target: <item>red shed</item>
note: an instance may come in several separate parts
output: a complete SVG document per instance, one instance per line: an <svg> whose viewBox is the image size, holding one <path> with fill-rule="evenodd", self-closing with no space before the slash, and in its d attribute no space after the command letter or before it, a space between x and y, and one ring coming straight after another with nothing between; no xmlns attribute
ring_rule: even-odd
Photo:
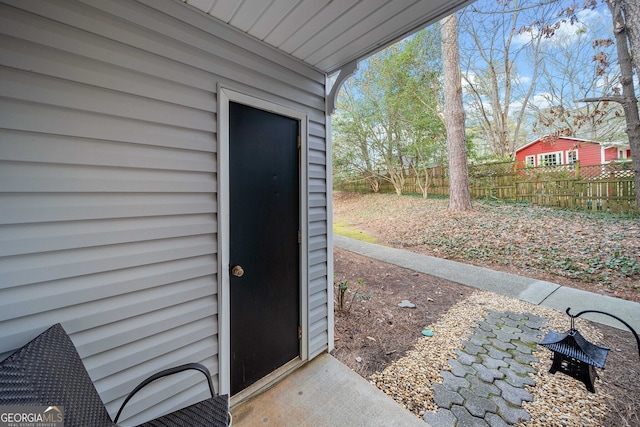
<svg viewBox="0 0 640 427"><path fill-rule="evenodd" d="M522 147L516 151L516 158L520 164L530 167L559 165L564 164L571 164L579 161L581 166L605 164L612 161L626 159L631 157L630 149L628 144L612 142L607 143L568 137L556 137L546 136L538 139Z"/></svg>

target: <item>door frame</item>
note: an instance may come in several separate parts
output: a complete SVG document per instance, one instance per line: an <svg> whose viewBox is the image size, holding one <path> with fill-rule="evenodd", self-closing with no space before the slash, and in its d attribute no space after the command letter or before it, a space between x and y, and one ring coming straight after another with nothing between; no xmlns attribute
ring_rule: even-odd
<svg viewBox="0 0 640 427"><path fill-rule="evenodd" d="M218 100L217 128L218 142L217 150L218 190L217 196L218 236L218 363L218 389L220 394L228 394L230 390L230 265L229 257L230 242L229 161L229 102L235 102L298 120L300 125L300 189L299 199L301 238L299 254L300 258L299 287L300 302L299 306L302 337L300 341L300 362L306 361L308 357L308 237L307 184L308 170L307 166L308 128L308 116L305 112L286 107L282 105L240 92L218 84L217 96ZM256 389L267 385L257 381ZM271 383L279 378L270 378ZM281 373L287 373L288 369Z"/></svg>

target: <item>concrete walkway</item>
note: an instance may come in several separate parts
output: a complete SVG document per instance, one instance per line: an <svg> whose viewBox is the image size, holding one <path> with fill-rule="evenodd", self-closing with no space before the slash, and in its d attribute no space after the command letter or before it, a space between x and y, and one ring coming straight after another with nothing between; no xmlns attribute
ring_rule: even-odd
<svg viewBox="0 0 640 427"><path fill-rule="evenodd" d="M426 423L404 408L356 373L330 355L325 353L317 357L285 378L272 388L233 409L233 427L269 427L339 427L429 427Z"/></svg>
<svg viewBox="0 0 640 427"><path fill-rule="evenodd" d="M548 282L517 275L419 254L408 251L365 242L336 235L334 239L334 246L375 259L419 272L453 281L468 286L501 294L553 309L563 312L570 306L572 315L584 310L597 310L607 312L617 316L624 320L640 334L640 304L625 300L575 289ZM624 330L628 330L624 325L609 317L598 314L589 313L580 317Z"/></svg>

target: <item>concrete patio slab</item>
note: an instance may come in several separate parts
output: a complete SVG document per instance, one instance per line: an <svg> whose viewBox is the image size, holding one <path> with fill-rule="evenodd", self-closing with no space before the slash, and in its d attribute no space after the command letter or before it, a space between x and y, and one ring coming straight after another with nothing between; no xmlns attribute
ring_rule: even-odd
<svg viewBox="0 0 640 427"><path fill-rule="evenodd" d="M272 388L232 409L234 427L268 426L325 427L335 426L364 427L384 426L429 427L429 425L404 408L349 368L330 355L325 353L317 357L281 381Z"/></svg>

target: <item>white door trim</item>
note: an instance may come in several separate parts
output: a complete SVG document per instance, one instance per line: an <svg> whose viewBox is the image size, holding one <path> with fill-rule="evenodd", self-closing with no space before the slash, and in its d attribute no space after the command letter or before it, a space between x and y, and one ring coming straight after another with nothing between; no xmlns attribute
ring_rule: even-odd
<svg viewBox="0 0 640 427"><path fill-rule="evenodd" d="M299 120L300 125L301 144L300 195L300 214L301 234L300 257L300 318L302 330L300 356L303 362L308 359L309 338L308 327L308 209L307 201L308 163L307 155L308 147L308 117L306 113L255 97L218 85L217 133L218 137L218 191L217 195L218 207L218 336L219 346L218 350L219 394L226 394L230 393L230 331L229 252L230 248L229 231L229 190L229 102L235 102Z"/></svg>

